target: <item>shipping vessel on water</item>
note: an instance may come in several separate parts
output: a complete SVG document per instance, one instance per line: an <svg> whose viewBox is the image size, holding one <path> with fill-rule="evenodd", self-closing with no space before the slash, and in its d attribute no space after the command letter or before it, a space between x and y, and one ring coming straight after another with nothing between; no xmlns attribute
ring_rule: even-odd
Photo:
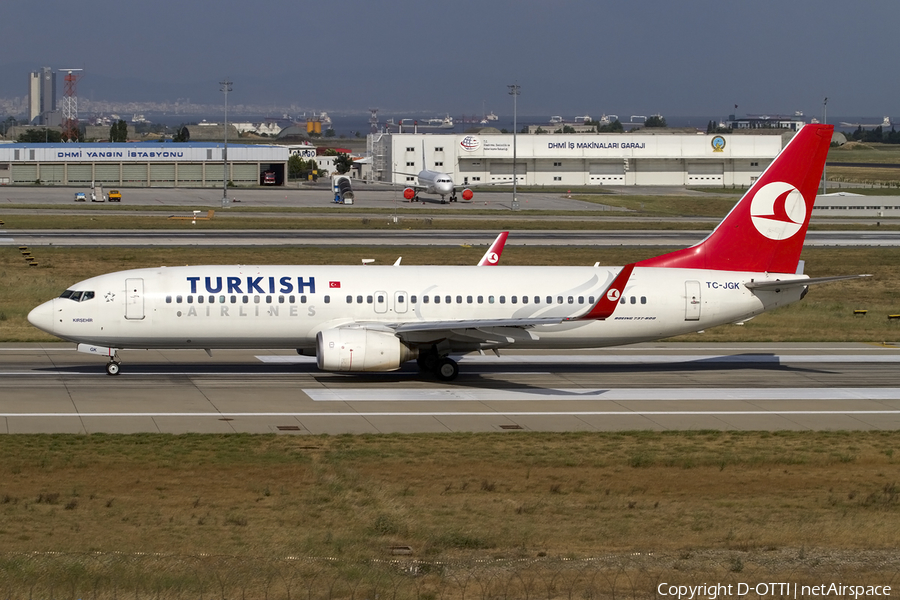
<svg viewBox="0 0 900 600"><path fill-rule="evenodd" d="M397 128L398 130L404 128L427 129L452 129L456 126L452 117L448 115L442 118L420 119L404 118L398 120L390 119L384 123L386 128Z"/></svg>

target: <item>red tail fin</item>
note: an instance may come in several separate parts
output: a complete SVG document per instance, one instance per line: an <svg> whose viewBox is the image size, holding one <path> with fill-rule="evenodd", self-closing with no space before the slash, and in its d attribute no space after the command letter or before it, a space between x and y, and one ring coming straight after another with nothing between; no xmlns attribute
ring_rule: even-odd
<svg viewBox="0 0 900 600"><path fill-rule="evenodd" d="M640 267L692 268L741 271L795 273L832 136L833 125L805 125L792 139L739 202L709 236L697 245L637 263Z"/></svg>

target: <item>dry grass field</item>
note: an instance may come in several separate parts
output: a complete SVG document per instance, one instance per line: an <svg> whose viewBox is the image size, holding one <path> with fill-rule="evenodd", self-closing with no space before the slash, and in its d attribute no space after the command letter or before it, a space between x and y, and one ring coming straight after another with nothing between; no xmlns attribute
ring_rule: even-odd
<svg viewBox="0 0 900 600"><path fill-rule="evenodd" d="M41 569L55 581L78 581L80 586L123 580L147 593L167 589L172 598L202 581L228 580L229 591L253 581L254 597L262 597L260 574L268 571L284 598L285 572L310 586L310 597L353 597L346 586L403 586L401 597L460 597L460 577L470 580L475 597L527 596L526 578L536 587L559 586L550 598L567 597L563 580L582 591L590 583L593 597L609 597L611 578L630 583L629 597L653 597L655 582L708 578L789 576L795 581L843 571L876 579L896 576L896 536L900 505L896 432L842 433L743 433L739 432L520 434L348 436L0 436L0 589L49 581L30 579L29 569ZM163 566L184 581L159 582ZM488 596L475 593L474 583L494 585ZM396 547L408 552L392 564Z"/></svg>

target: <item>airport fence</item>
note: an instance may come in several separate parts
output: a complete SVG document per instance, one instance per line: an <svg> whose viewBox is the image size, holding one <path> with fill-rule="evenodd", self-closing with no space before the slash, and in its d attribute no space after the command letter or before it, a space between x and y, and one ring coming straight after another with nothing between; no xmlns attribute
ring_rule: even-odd
<svg viewBox="0 0 900 600"><path fill-rule="evenodd" d="M849 561L777 552L755 553L752 560L743 552L718 552L708 555L684 552L678 555L623 554L587 559L550 558L425 561L408 559L351 561L323 558L284 557L280 558L159 554L82 553L0 553L0 599L65 600L273 599L460 600L530 599L635 600L650 598L677 600L678 586L695 586L694 598L727 600L743 589L742 598L765 600L794 597L794 593L782 585L810 586L826 584L900 586L900 563L882 558ZM829 594L830 598L853 598L853 592Z"/></svg>

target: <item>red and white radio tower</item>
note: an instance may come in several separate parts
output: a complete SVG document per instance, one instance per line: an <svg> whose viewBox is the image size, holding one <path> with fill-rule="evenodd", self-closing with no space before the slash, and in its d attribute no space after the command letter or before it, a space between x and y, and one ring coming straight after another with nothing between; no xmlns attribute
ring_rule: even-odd
<svg viewBox="0 0 900 600"><path fill-rule="evenodd" d="M64 141L77 141L79 137L79 132L76 82L81 78L83 69L59 69L66 72L64 79L64 93L62 111L63 120L62 125L62 137Z"/></svg>

